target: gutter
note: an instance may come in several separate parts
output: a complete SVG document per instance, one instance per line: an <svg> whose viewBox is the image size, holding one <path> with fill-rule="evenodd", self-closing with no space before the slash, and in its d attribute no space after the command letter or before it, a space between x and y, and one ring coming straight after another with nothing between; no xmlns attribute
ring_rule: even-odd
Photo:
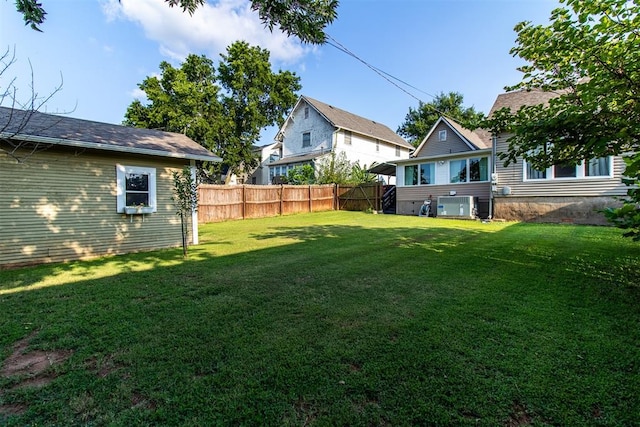
<svg viewBox="0 0 640 427"><path fill-rule="evenodd" d="M138 154L172 158L204 161L219 162L223 160L219 157L214 155L200 155L196 154L192 155L178 152L171 152L152 149L138 148L128 147L102 143L96 143L48 137L0 132L0 138L17 139L27 142L32 142L48 144L101 150L127 153L132 154Z"/></svg>

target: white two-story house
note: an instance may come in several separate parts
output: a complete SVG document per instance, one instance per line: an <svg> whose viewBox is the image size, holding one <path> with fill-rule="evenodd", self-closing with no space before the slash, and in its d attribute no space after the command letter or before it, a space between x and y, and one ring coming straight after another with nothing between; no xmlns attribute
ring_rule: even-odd
<svg viewBox="0 0 640 427"><path fill-rule="evenodd" d="M301 96L275 138L276 142L263 148L262 163L251 179L257 184L269 184L279 182L279 178L286 175L288 171L297 166L308 164L317 167L318 161L334 152L337 156L343 152L350 163L358 162L362 167L368 167L375 163L383 163L392 159L396 160L407 159L413 147L388 127L382 124L305 96Z"/></svg>

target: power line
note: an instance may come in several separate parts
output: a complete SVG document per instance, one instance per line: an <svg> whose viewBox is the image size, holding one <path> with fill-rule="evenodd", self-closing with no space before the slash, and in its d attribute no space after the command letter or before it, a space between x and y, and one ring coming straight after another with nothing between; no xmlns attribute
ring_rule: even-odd
<svg viewBox="0 0 640 427"><path fill-rule="evenodd" d="M328 41L326 43L362 63L381 77L394 86L420 103L427 105L440 115L445 116L447 115L440 111L432 105L424 101L396 83L395 81L402 83L404 85L435 99L435 96L416 87L390 74L371 64L358 56L332 37L331 35L327 34Z"/></svg>

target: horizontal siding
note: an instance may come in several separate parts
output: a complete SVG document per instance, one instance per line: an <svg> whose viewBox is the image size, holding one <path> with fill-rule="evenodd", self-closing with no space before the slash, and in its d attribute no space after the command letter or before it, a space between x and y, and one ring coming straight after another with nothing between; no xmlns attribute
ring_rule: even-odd
<svg viewBox="0 0 640 427"><path fill-rule="evenodd" d="M176 246L181 244L180 222L172 200L173 186L172 173L185 165L183 161L168 159L157 159L141 156L120 155L88 150L81 152L58 147L35 154L21 164L0 153L0 181L2 188L0 195L0 264L24 264L61 261ZM116 212L116 167L118 163L132 166L155 167L157 176L157 200L158 212L141 216L128 216Z"/></svg>
<svg viewBox="0 0 640 427"><path fill-rule="evenodd" d="M413 156L416 157L426 157L435 156L472 151L470 147L445 123L441 122L431 134L422 149ZM447 141L439 141L439 130L447 130Z"/></svg>
<svg viewBox="0 0 640 427"><path fill-rule="evenodd" d="M628 189L620 180L625 167L624 162L621 157L613 157L613 178L599 178L569 179L530 181L523 181L523 159L518 157L517 162L505 167L502 161L497 161L497 171L499 179L497 197L502 197L502 188L510 187L512 196L618 196L625 195ZM497 152L504 152L508 150L507 136L498 137Z"/></svg>
<svg viewBox="0 0 640 427"><path fill-rule="evenodd" d="M470 183L427 186L428 185L415 186L396 187L396 205L397 213L403 215L417 215L419 209L423 202L431 196L433 201L432 209L436 209L437 196L449 196L451 191L456 191L456 196L471 196L478 197L478 201L480 205L479 210L480 217L484 217L488 215L488 205L490 197L490 183L485 182L479 183Z"/></svg>

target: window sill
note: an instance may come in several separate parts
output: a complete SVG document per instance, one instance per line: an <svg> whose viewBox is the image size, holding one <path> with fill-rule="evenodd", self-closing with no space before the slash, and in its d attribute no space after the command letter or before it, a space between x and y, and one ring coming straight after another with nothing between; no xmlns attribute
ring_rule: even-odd
<svg viewBox="0 0 640 427"><path fill-rule="evenodd" d="M128 215L141 215L150 213L154 212L152 207L143 207L129 206L125 206L124 209L124 213Z"/></svg>

